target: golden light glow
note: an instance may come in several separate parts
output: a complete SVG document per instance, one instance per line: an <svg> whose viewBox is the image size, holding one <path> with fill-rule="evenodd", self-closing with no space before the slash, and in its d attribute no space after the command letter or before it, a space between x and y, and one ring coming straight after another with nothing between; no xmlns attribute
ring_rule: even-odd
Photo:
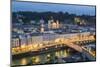
<svg viewBox="0 0 100 67"><path fill-rule="evenodd" d="M33 47L36 48L38 47L38 44L34 44Z"/></svg>
<svg viewBox="0 0 100 67"><path fill-rule="evenodd" d="M25 58L21 60L21 65L26 65L27 64L27 60Z"/></svg>
<svg viewBox="0 0 100 67"><path fill-rule="evenodd" d="M41 47L44 45L42 43L38 45Z"/></svg>
<svg viewBox="0 0 100 67"><path fill-rule="evenodd" d="M60 56L59 52L57 52L54 54L58 57L60 57Z"/></svg>
<svg viewBox="0 0 100 67"><path fill-rule="evenodd" d="M52 28L56 29L57 27L57 26L56 22L53 22L52 24Z"/></svg>
<svg viewBox="0 0 100 67"><path fill-rule="evenodd" d="M64 54L63 57L67 57L68 56L66 50L64 50Z"/></svg>
<svg viewBox="0 0 100 67"><path fill-rule="evenodd" d="M26 47L23 43L23 45L21 45L21 48L25 48Z"/></svg>
<svg viewBox="0 0 100 67"><path fill-rule="evenodd" d="M41 32L44 32L44 28L41 28Z"/></svg>
<svg viewBox="0 0 100 67"><path fill-rule="evenodd" d="M48 54L47 57L50 57L50 54Z"/></svg>
<svg viewBox="0 0 100 67"><path fill-rule="evenodd" d="M77 43L76 45L72 43L79 41L82 41L95 40L94 36L92 35L93 36L86 35L82 36L84 35L81 36L75 36L68 38L58 38L53 41L43 41L43 43L35 43L28 45L24 45L26 44L21 45L20 47L12 48L12 52L13 54L17 54L26 52L31 51L39 51L39 49L44 48L47 50L49 47L54 46L57 48L57 45L63 45L61 44L69 46L77 50L81 51L80 47L77 46ZM59 55L56 51L56 55L59 56ZM66 56L66 52L64 55ZM44 44L46 45L43 45Z"/></svg>
<svg viewBox="0 0 100 67"><path fill-rule="evenodd" d="M40 57L38 56L35 57L34 56L32 62L33 60L33 65L35 63L39 63L40 61Z"/></svg>

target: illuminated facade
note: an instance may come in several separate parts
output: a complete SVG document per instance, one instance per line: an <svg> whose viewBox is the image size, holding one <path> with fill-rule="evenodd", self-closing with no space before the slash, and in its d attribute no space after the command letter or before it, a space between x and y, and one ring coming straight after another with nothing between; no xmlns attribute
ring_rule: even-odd
<svg viewBox="0 0 100 67"><path fill-rule="evenodd" d="M48 28L51 29L59 29L60 28L60 24L58 20L55 21L52 19L48 21Z"/></svg>
<svg viewBox="0 0 100 67"><path fill-rule="evenodd" d="M41 26L40 24L40 32L43 33L44 31L44 20L42 18L40 21Z"/></svg>
<svg viewBox="0 0 100 67"><path fill-rule="evenodd" d="M75 17L74 20L76 24L85 25L86 25L86 21L85 20L78 17Z"/></svg>

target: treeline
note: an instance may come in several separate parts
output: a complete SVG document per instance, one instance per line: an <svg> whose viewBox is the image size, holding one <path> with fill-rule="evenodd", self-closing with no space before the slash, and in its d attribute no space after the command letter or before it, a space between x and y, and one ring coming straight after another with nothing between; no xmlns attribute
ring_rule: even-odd
<svg viewBox="0 0 100 67"><path fill-rule="evenodd" d="M95 23L96 18L94 17L96 16L83 15L79 16L75 14L69 14L68 12L62 13L64 12L35 12L23 11L25 12L22 11L18 12L13 12L12 15L12 19L14 23L17 19L21 19L25 22L29 22L31 20L39 21L41 19L45 19L43 20L47 21L52 18L50 17L53 17L53 19L61 21L69 20L74 21L75 16L76 17L79 17L88 21L88 22Z"/></svg>

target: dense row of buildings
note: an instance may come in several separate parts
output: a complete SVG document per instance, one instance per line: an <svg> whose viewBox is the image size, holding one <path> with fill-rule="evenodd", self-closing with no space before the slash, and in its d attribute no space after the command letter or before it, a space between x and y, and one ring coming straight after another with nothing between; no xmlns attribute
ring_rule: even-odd
<svg viewBox="0 0 100 67"><path fill-rule="evenodd" d="M41 34L37 33L35 33L28 35L19 35L15 37L12 38L12 45L13 49L15 47L21 47L23 45L33 45L31 44L37 45L50 42L55 41L57 40L55 39L62 38L69 38L75 36L77 36L81 34L82 35L86 34L90 34L90 32L86 32L82 33L76 33L66 34L62 34L50 33L46 33L42 34L41 32ZM35 34L36 34L36 35L35 36Z"/></svg>
<svg viewBox="0 0 100 67"><path fill-rule="evenodd" d="M81 27L77 25L69 24L65 23L67 24L63 24L58 20L54 20L52 17L49 21L48 19L48 23L44 23L46 22L42 19L39 20L39 24L37 26L36 23L35 25L36 21L32 21L30 22L34 24L23 24L22 22L23 22L22 20L18 21L20 23L14 23L12 29L12 48L17 47L21 47L23 45L29 45L36 44L40 44L44 42L53 41L57 39L58 38L67 38L81 33L86 32L86 35L88 31L93 31L94 33L95 29L96 28L85 27ZM76 17L75 21L79 21L78 17L77 19Z"/></svg>

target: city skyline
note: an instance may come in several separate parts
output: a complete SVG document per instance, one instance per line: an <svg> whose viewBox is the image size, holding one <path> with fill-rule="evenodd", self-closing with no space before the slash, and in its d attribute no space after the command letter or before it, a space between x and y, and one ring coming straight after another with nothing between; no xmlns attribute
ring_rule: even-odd
<svg viewBox="0 0 100 67"><path fill-rule="evenodd" d="M70 14L83 15L90 15L94 16L95 14L95 10L96 12L95 7L96 6L90 6L82 5L78 5L64 4L59 4L47 3L43 3L29 2L21 2L13 1L12 4L13 8L12 6L12 10L13 12L22 11L26 11L39 12L46 12L50 11L51 12L64 12L62 13L68 12ZM34 8L35 7L37 8Z"/></svg>
<svg viewBox="0 0 100 67"><path fill-rule="evenodd" d="M27 65L25 66L32 65L36 65L55 64L74 63L79 62L85 62L96 61L96 19L95 6L87 6L77 5L59 4L49 3L23 2L13 1L12 6L12 18L11 43L11 51L12 61L11 65L14 66L18 66ZM65 13L66 12L68 13Z"/></svg>

